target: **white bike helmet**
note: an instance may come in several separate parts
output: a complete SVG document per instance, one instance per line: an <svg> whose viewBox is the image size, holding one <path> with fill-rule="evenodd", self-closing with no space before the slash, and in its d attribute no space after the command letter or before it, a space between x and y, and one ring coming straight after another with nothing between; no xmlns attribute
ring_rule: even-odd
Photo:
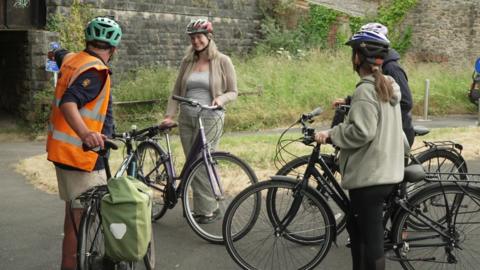
<svg viewBox="0 0 480 270"><path fill-rule="evenodd" d="M382 35L386 37L388 36L388 28L382 24L374 22L375 23L368 23L364 25L360 28L360 31L368 31L375 32Z"/></svg>

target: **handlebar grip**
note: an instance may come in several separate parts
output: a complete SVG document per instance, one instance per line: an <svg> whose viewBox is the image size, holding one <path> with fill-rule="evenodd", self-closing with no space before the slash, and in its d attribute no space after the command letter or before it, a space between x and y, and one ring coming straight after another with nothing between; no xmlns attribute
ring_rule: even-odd
<svg viewBox="0 0 480 270"><path fill-rule="evenodd" d="M308 118L312 118L321 114L323 111L321 107L318 107L314 109L314 110L307 114L310 117Z"/></svg>
<svg viewBox="0 0 480 270"><path fill-rule="evenodd" d="M195 101L191 99L182 97L181 96L173 95L172 94L172 99L179 101L190 103L192 104L196 102Z"/></svg>
<svg viewBox="0 0 480 270"><path fill-rule="evenodd" d="M102 149L98 149L98 147L93 147L93 148L88 146L84 144L82 144L83 151L87 152L88 151L93 151L98 153L99 152L103 150L105 150L105 151L109 149L116 150L118 149L118 145L112 141L107 139L107 140L104 141L104 148Z"/></svg>
<svg viewBox="0 0 480 270"><path fill-rule="evenodd" d="M312 111L308 113L304 114L303 113L301 117L298 121L298 122L307 121L311 120L313 117L320 115L323 111L321 107L317 107Z"/></svg>

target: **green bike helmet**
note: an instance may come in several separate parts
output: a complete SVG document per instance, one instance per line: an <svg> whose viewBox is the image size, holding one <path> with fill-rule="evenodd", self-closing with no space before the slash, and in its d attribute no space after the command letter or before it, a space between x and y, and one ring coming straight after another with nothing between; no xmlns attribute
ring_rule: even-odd
<svg viewBox="0 0 480 270"><path fill-rule="evenodd" d="M111 46L116 47L119 45L122 35L122 31L120 25L112 19L105 17L96 17L88 23L85 29L85 37L86 41L101 41L107 43Z"/></svg>

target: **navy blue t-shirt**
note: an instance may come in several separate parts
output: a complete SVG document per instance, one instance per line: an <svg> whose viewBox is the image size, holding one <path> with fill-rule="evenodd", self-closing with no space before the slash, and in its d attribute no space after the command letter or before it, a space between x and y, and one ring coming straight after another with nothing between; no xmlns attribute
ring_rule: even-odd
<svg viewBox="0 0 480 270"><path fill-rule="evenodd" d="M76 103L78 108L80 109L88 103L95 99L102 90L106 80L106 74L95 69L89 69L78 76L71 85L65 92L61 99L60 106L65 103L70 102ZM101 133L109 137L114 133L114 124L112 106L112 97L110 92L109 102L103 127ZM61 49L55 52L55 59L59 67L61 66L64 57L69 51ZM100 170L105 168L103 160L100 157L95 164L94 170ZM80 169L58 163L54 164L62 169L75 170L80 170ZM102 60L97 54L89 50L84 51Z"/></svg>

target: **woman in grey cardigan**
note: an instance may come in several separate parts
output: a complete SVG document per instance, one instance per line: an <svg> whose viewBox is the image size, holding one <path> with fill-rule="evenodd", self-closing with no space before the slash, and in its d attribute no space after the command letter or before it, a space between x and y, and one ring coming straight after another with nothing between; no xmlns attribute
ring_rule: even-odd
<svg viewBox="0 0 480 270"><path fill-rule="evenodd" d="M327 131L321 131L316 134L316 140L320 143L325 143L329 137L333 144L340 148L339 165L342 176L342 187L348 189L351 202L350 211L347 221L347 229L350 235L353 270L385 270L385 264L384 249L383 204L388 195L392 192L394 185L402 181L404 169L404 157L402 119L399 102L401 98L400 88L391 77L383 75L381 68L384 59L388 52L389 42L384 35L371 31L359 31L346 43L352 47L352 61L354 69L361 78L352 97L350 111L344 122Z"/></svg>
<svg viewBox="0 0 480 270"><path fill-rule="evenodd" d="M229 57L219 52L212 37L213 30L212 23L206 19L194 19L187 26L186 32L190 37L191 45L187 48L186 55L182 61L172 94L197 100L204 105L215 105L222 106L236 99L237 93L236 73L233 65ZM194 212L198 223L203 224L213 222L221 217L216 200L210 195L211 191L207 177L202 178L192 182ZM181 105L178 122L181 141L185 155L187 156L198 132L198 124L199 110L185 105ZM213 150L218 145L219 137L223 129L224 111L215 111L207 113L202 113L202 118L207 137ZM170 97L168 103L163 125L171 125L178 109L178 102Z"/></svg>

